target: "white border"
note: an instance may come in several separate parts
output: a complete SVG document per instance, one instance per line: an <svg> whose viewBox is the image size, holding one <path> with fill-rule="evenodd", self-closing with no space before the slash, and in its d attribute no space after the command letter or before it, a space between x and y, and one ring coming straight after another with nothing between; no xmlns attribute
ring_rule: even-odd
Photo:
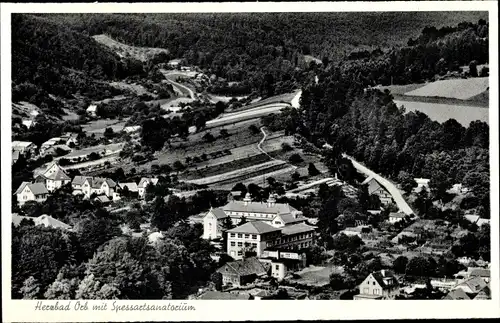
<svg viewBox="0 0 500 323"><path fill-rule="evenodd" d="M367 2L341 3L197 3L179 3L161 4L157 3L83 4L58 3L58 4L39 3L19 4L1 4L1 67L2 93L1 98L2 184L2 298L3 320L8 321L42 321L46 322L75 321L89 322L94 321L171 321L211 320L216 321L241 320L313 320L317 319L432 318L492 318L500 316L499 274L499 207L498 194L499 190L498 127L498 13L497 1L471 1L453 2L449 1L401 2L393 2L371 3ZM65 12L118 12L122 13L129 12L319 12L321 11L489 11L490 37L490 114L491 214L492 262L491 277L492 300L475 302L435 301L389 301L360 303L353 301L275 301L269 302L229 301L171 301L170 304L186 304L195 306L197 311L160 312L123 312L119 314L109 311L100 313L91 311L79 312L34 312L35 301L10 300L11 283L10 278L11 255L10 251L11 231L10 211L11 207L11 155L11 124L11 93L10 12L60 13ZM142 301L119 301L120 304L142 304ZM165 301L149 301L148 304L165 304ZM46 305L54 302L44 301ZM101 302L89 302L89 305ZM112 300L107 305L111 307Z"/></svg>

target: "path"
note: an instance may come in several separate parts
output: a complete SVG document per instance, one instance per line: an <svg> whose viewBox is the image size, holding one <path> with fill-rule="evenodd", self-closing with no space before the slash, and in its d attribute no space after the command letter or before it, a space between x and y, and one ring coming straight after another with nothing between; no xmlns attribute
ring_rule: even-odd
<svg viewBox="0 0 500 323"><path fill-rule="evenodd" d="M167 77L169 74L173 74L175 73L170 73L165 70L161 69L160 68L160 72L165 76L166 80L170 83L175 87L177 87L182 93L187 92L189 97L193 100L195 100L197 99L195 93L189 88L179 83L172 80ZM174 74L178 74L178 72L177 72Z"/></svg>
<svg viewBox="0 0 500 323"><path fill-rule="evenodd" d="M355 168L360 172L370 177L370 176L377 180L392 196L394 200L400 211L408 215L414 214L411 208L405 200L399 190L396 186L386 179L355 160L351 157L344 154L344 158L345 157L351 160Z"/></svg>
<svg viewBox="0 0 500 323"><path fill-rule="evenodd" d="M260 151L266 155L272 160L281 162L286 163L286 161L280 160L275 158L271 156L264 150L263 150L261 145L263 144L267 137L267 135L265 131L264 132L264 127L261 127L260 129L263 134L263 138L261 140L258 144L257 147L259 150ZM290 165L295 171L297 168L296 166L292 165Z"/></svg>

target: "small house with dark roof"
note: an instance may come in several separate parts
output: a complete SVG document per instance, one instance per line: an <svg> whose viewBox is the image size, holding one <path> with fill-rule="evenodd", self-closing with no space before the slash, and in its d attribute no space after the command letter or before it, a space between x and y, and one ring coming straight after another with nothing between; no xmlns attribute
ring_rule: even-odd
<svg viewBox="0 0 500 323"><path fill-rule="evenodd" d="M71 178L67 174L56 162L52 162L54 163L49 164L45 171L41 173L35 178L35 182L43 183L49 192L51 192L71 182Z"/></svg>
<svg viewBox="0 0 500 323"><path fill-rule="evenodd" d="M371 273L359 286L360 294L354 296L354 300L393 300L399 293L399 283L397 279L391 271L385 270L381 270Z"/></svg>
<svg viewBox="0 0 500 323"><path fill-rule="evenodd" d="M268 275L269 271L269 265L261 262L258 258L254 257L249 257L226 263L226 264L217 270L222 276L222 281L223 285L242 286L253 282L256 278L260 277L264 277Z"/></svg>
<svg viewBox="0 0 500 323"><path fill-rule="evenodd" d="M45 187L44 183L37 183L23 182L14 194L17 196L17 200L20 206L24 205L26 202L31 201L39 202L40 203L45 201L49 195L49 191Z"/></svg>
<svg viewBox="0 0 500 323"><path fill-rule="evenodd" d="M375 178L370 176L366 180L362 182L362 185L366 185L367 186L369 195L377 195L379 198L382 204L386 205L394 202L392 196L383 185L380 184Z"/></svg>

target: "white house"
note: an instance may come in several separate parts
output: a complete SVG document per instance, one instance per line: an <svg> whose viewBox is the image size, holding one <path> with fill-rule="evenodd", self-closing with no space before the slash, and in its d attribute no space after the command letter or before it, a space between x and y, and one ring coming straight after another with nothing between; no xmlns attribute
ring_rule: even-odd
<svg viewBox="0 0 500 323"><path fill-rule="evenodd" d="M29 129L33 126L35 125L35 121L30 119L23 119L21 123Z"/></svg>
<svg viewBox="0 0 500 323"><path fill-rule="evenodd" d="M395 299L395 296L399 295L399 283L396 277L390 271L386 270L379 270L381 271L374 272L368 275L366 279L359 285L360 294L354 296L354 300L391 300Z"/></svg>
<svg viewBox="0 0 500 323"><path fill-rule="evenodd" d="M92 105L88 105L90 106L86 109L87 114L92 115L90 116L96 117L97 115L97 105L93 104Z"/></svg>
<svg viewBox="0 0 500 323"><path fill-rule="evenodd" d="M20 151L18 152L22 155L26 155L28 153L32 155L34 155L35 151L36 151L36 147L34 144L34 143L26 141L13 141L12 144L12 150L15 151Z"/></svg>
<svg viewBox="0 0 500 323"><path fill-rule="evenodd" d="M386 205L392 203L393 203L392 195L386 190L384 186L379 183L376 179L370 176L366 180L362 182L362 185L367 185L369 195L377 195L379 198L382 204Z"/></svg>
<svg viewBox="0 0 500 323"><path fill-rule="evenodd" d="M23 182L17 190L16 189L15 195L17 195L17 200L20 206L24 205L28 201L42 202L46 200L49 192L43 183L37 183Z"/></svg>
<svg viewBox="0 0 500 323"><path fill-rule="evenodd" d="M158 179L156 178L148 178L142 177L138 185L138 192L139 198L144 198L145 192L147 185L151 184L155 185L158 183Z"/></svg>
<svg viewBox="0 0 500 323"><path fill-rule="evenodd" d="M112 179L106 178L89 177L79 176L75 176L72 182L73 194L83 194L85 198L89 198L93 194L99 195L103 194L110 198L114 198L117 185Z"/></svg>
<svg viewBox="0 0 500 323"><path fill-rule="evenodd" d="M400 212L391 212L389 215L389 222L392 223L400 222L400 221L404 220L404 219L406 215L404 213Z"/></svg>
<svg viewBox="0 0 500 323"><path fill-rule="evenodd" d="M416 186L413 190L416 192L420 192L424 187L426 190L429 190L429 185L430 179L422 178L414 178L414 179L417 184L417 188Z"/></svg>
<svg viewBox="0 0 500 323"><path fill-rule="evenodd" d="M128 126L123 128L123 132L124 131L128 133L132 133L137 132L141 130L141 126L137 125L138 126Z"/></svg>
<svg viewBox="0 0 500 323"><path fill-rule="evenodd" d="M60 137L62 141L64 141L65 144L69 146L72 144L76 146L77 144L78 146L78 134L74 133L66 133Z"/></svg>
<svg viewBox="0 0 500 323"><path fill-rule="evenodd" d="M55 161L48 166L44 172L40 174L35 178L35 182L43 183L49 192L51 192L71 182L71 179L59 165Z"/></svg>

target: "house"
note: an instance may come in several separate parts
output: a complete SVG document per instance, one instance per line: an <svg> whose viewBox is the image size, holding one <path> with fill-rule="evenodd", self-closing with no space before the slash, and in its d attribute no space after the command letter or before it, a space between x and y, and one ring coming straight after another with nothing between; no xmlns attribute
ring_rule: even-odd
<svg viewBox="0 0 500 323"><path fill-rule="evenodd" d="M463 280L459 282L456 286L451 289L453 290L460 289L464 291L465 293L470 294L476 294L480 292L487 284L483 278L476 276L475 277L471 277Z"/></svg>
<svg viewBox="0 0 500 323"><path fill-rule="evenodd" d="M257 258L253 257L241 259L227 263L216 271L222 275L222 281L223 285L242 286L253 282L256 278L261 277L267 276L270 268L263 263Z"/></svg>
<svg viewBox="0 0 500 323"><path fill-rule="evenodd" d="M128 126L123 128L123 132L124 131L128 133L132 133L137 132L141 130L141 126L137 125L138 126Z"/></svg>
<svg viewBox="0 0 500 323"><path fill-rule="evenodd" d="M275 278L279 281L283 280L288 273L292 271L297 271L301 270L306 267L306 254L302 252L283 248L275 248L271 247L264 250L261 256L260 261L269 264L271 268L271 277Z"/></svg>
<svg viewBox="0 0 500 323"><path fill-rule="evenodd" d="M478 215L466 214L464 217L470 222L475 224L480 227L481 226L485 224L489 224L490 222L490 220L488 219L484 219L482 218Z"/></svg>
<svg viewBox="0 0 500 323"><path fill-rule="evenodd" d="M63 141L62 140L60 137L54 137L56 138L52 138L43 143L40 147L40 153L41 155L45 155L47 150Z"/></svg>
<svg viewBox="0 0 500 323"><path fill-rule="evenodd" d="M167 64L169 67L174 68L178 68L182 61L182 59L172 59L174 60L170 60Z"/></svg>
<svg viewBox="0 0 500 323"><path fill-rule="evenodd" d="M75 176L72 182L73 194L83 194L85 198L89 198L93 194L99 195L103 194L110 198L114 198L115 188L116 190L117 185L112 179L106 178Z"/></svg>
<svg viewBox="0 0 500 323"><path fill-rule="evenodd" d="M102 204L108 204L112 202L111 198L110 200L106 195L100 195L98 196L93 200Z"/></svg>
<svg viewBox="0 0 500 323"><path fill-rule="evenodd" d="M138 193L138 187L137 183L133 182L128 182L124 183L119 183L118 186L120 190L123 190L126 186L128 190L130 192Z"/></svg>
<svg viewBox="0 0 500 323"><path fill-rule="evenodd" d="M60 154L58 153L62 153L62 155L70 153L72 150L73 149L64 144L57 144L59 145L55 145L45 150L44 153L45 156L51 155L52 156L56 156Z"/></svg>
<svg viewBox="0 0 500 323"><path fill-rule="evenodd" d="M311 246L314 240L316 227L310 226L304 223L294 224L278 228L271 225L265 221L250 221L235 228L228 230L227 247L228 254L235 259L239 259L250 253L254 254L259 257L263 254L264 250L270 247L279 247L294 250L307 248Z"/></svg>
<svg viewBox="0 0 500 323"><path fill-rule="evenodd" d="M447 192L451 194L464 194L470 191L469 190L469 189L465 187L460 183L456 184L453 184L452 186Z"/></svg>
<svg viewBox="0 0 500 323"><path fill-rule="evenodd" d="M447 300L470 300L471 298L461 289L455 289L457 290L452 290L442 299Z"/></svg>
<svg viewBox="0 0 500 323"><path fill-rule="evenodd" d="M97 115L97 105L93 104L92 105L88 105L90 106L86 109L87 114L88 114L93 117L96 117Z"/></svg>
<svg viewBox="0 0 500 323"><path fill-rule="evenodd" d="M35 226L36 225L42 225L46 227L59 228L65 230L70 230L71 226L48 215L44 214L34 219Z"/></svg>
<svg viewBox="0 0 500 323"><path fill-rule="evenodd" d="M423 189L429 190L429 185L430 179L424 178L414 178L414 180L417 184L417 187L414 188L413 191L418 193L419 192Z"/></svg>
<svg viewBox="0 0 500 323"><path fill-rule="evenodd" d="M491 291L489 286L485 286L482 290L481 289L473 299L474 300L487 300L491 299Z"/></svg>
<svg viewBox="0 0 500 323"><path fill-rule="evenodd" d="M138 192L139 198L144 198L145 192L147 185L151 184L155 185L158 183L158 179L156 178L148 178L142 177L138 185Z"/></svg>
<svg viewBox="0 0 500 323"><path fill-rule="evenodd" d="M366 185L368 187L368 191L369 195L377 195L379 198L382 204L385 205L393 203L393 200L391 194L386 190L384 186L379 183L374 177L370 176L366 180L362 182L362 185Z"/></svg>
<svg viewBox="0 0 500 323"><path fill-rule="evenodd" d="M31 119L23 119L22 122L23 125L26 126L27 129L29 129L33 126L35 125L35 121Z"/></svg>
<svg viewBox="0 0 500 323"><path fill-rule="evenodd" d="M204 235L205 239L219 237L222 235L220 223L223 219L229 217L236 226L244 216L249 221L263 221L275 227L283 227L287 225L302 223L307 221L300 211L287 204L276 203L275 196L271 194L267 202L253 202L248 192L242 201L237 201L232 198L228 199L228 203L224 206L215 210L216 214L210 211L204 216Z"/></svg>
<svg viewBox="0 0 500 323"><path fill-rule="evenodd" d="M457 278L467 279L475 277L479 277L485 281L487 283L491 282L490 281L491 276L490 269L486 268L478 267L469 267L468 266L467 271L461 271L453 275Z"/></svg>
<svg viewBox="0 0 500 323"><path fill-rule="evenodd" d="M400 212L391 212L389 215L389 222L393 224L397 222L403 221L406 215L404 213Z"/></svg>
<svg viewBox="0 0 500 323"><path fill-rule="evenodd" d="M37 183L23 182L14 194L17 195L17 200L20 206L24 205L26 202L31 201L39 202L40 203L46 200L49 192L43 183Z"/></svg>
<svg viewBox="0 0 500 323"><path fill-rule="evenodd" d="M65 133L60 137L63 142L68 146L77 146L78 144L78 134L76 133Z"/></svg>
<svg viewBox="0 0 500 323"><path fill-rule="evenodd" d="M203 300L249 300L251 295L235 293L227 292L211 291L207 291L198 298L198 299Z"/></svg>
<svg viewBox="0 0 500 323"><path fill-rule="evenodd" d="M35 182L39 183L43 183L49 192L51 192L71 182L71 179L65 172L56 162L52 162L46 169L45 171L40 174L35 178Z"/></svg>
<svg viewBox="0 0 500 323"><path fill-rule="evenodd" d="M360 226L352 227L348 227L341 231L339 232L349 236L357 236L361 238L362 234L364 230L363 229L367 230L371 230L371 227L362 225Z"/></svg>
<svg viewBox="0 0 500 323"><path fill-rule="evenodd" d="M20 154L26 156L32 156L36 154L36 147L34 143L26 141L13 141L12 144L12 150L15 151L19 151Z"/></svg>
<svg viewBox="0 0 500 323"><path fill-rule="evenodd" d="M367 278L359 285L360 294L354 296L354 300L393 300L399 293L399 283L396 277L389 271L384 269L379 271L369 274Z"/></svg>

